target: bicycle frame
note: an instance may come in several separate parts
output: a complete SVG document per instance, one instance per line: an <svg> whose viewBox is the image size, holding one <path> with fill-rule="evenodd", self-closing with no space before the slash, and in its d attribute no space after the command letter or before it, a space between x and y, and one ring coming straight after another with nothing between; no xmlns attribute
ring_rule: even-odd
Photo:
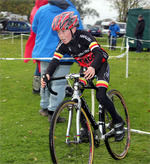
<svg viewBox="0 0 150 164"><path fill-rule="evenodd" d="M95 120L90 110L90 109L87 104L84 98L84 97L81 98L82 104L82 106L90 121L92 126L93 127L96 134L100 139L104 140L111 136L113 133L114 135L114 129L106 134L104 134L104 129L106 125L105 124L105 110L101 104L99 102L99 120L97 123Z"/></svg>
<svg viewBox="0 0 150 164"><path fill-rule="evenodd" d="M62 77L52 78L51 78L52 80L67 79L75 79L75 81L73 85L73 89L74 89L73 95L71 100L75 102L76 102L77 107L76 105L77 114L76 119L77 137L77 141L70 141L73 142L80 143L80 126L79 128L80 123L81 107L81 105L89 119L94 130L96 136L100 139L104 140L110 137L114 134L114 129L105 134L104 133L104 129L106 125L105 124L105 110L101 104L99 102L99 120L100 121L96 122L83 96L80 95L82 95L81 91L82 87L84 89L79 82L79 77L84 76L84 73L83 75L79 74L70 74ZM66 135L66 144L68 144L70 143L69 139L69 135L70 131L71 123L73 112L70 108L68 125ZM87 90L87 88L92 89L97 89L94 85L92 81L90 81L90 87L85 87ZM53 94L57 95L57 93L52 90L48 85L48 83L47 83L47 87L48 87L50 92ZM47 77L45 76L47 75L43 75L43 79ZM48 82L47 80L46 78L46 83L47 82Z"/></svg>
<svg viewBox="0 0 150 164"><path fill-rule="evenodd" d="M81 91L80 90L81 87L78 81L76 81L73 86L74 90L73 96L72 97L72 101L75 101L77 105L76 107L77 111L76 121L77 135L77 139L76 143L80 143L80 129L79 125L80 123L81 107L81 105L89 119L97 137L100 139L104 140L106 139L113 134L114 134L114 129L112 129L109 133L105 134L104 135L105 121L105 110L101 104L99 104L99 119L98 124L95 120L83 96L80 95ZM73 112L74 111L70 110L69 114L68 129L67 127L66 138L66 144L68 144L70 143L69 139L69 135L71 124L71 120Z"/></svg>

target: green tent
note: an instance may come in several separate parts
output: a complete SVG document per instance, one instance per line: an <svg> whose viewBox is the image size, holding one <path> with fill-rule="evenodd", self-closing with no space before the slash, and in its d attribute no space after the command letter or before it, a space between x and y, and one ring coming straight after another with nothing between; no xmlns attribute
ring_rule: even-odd
<svg viewBox="0 0 150 164"><path fill-rule="evenodd" d="M137 38L134 35L134 31L136 27L136 25L138 21L138 17L141 13L142 14L145 21L145 29L143 35L143 48L150 48L150 6L141 8L130 9L128 10L127 27L126 32L126 36L128 37L132 37L130 38L129 39L129 43L130 49L136 47L136 40L132 39L133 38Z"/></svg>

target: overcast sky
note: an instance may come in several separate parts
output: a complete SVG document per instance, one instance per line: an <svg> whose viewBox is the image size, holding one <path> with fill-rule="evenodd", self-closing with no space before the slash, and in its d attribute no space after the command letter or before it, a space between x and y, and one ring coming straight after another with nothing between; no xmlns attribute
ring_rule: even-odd
<svg viewBox="0 0 150 164"><path fill-rule="evenodd" d="M98 12L100 16L99 18L97 17L91 18L93 17L86 17L83 22L85 24L91 24L91 25L95 24L97 20L102 20L108 18L113 18L111 19L116 20L117 18L117 12L113 9L110 7L110 2L106 0L91 0L91 2L89 6L89 7L94 9Z"/></svg>
<svg viewBox="0 0 150 164"><path fill-rule="evenodd" d="M102 20L108 18L110 18L116 21L117 19L118 14L115 9L113 9L110 5L112 4L107 0L91 0L91 2L88 7L95 9L99 14L100 15L99 19L98 17L91 18L93 17L86 17L83 21L84 24L89 24L93 25L97 22L95 21ZM150 0L146 0L147 2L148 5L150 5Z"/></svg>

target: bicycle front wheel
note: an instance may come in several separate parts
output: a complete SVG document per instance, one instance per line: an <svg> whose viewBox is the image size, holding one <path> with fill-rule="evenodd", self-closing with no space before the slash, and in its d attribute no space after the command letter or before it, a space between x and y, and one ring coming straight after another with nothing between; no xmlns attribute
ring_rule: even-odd
<svg viewBox="0 0 150 164"><path fill-rule="evenodd" d="M76 118L77 111L77 107L75 102L68 100L66 100L59 105L54 114L52 120L50 128L49 138L49 142L51 157L53 163L61 163L65 164L72 163L87 163L92 164L94 151L94 147L93 136L91 127L90 122L86 114L82 108L81 107L81 112L84 116L88 129L88 134L89 142L77 142ZM65 122L61 123L57 123L57 118L61 117L65 118ZM70 131L68 136L66 136L69 128L69 132ZM80 124L80 128L82 128L81 122Z"/></svg>
<svg viewBox="0 0 150 164"><path fill-rule="evenodd" d="M105 141L106 146L110 155L115 159L123 159L126 155L128 151L130 142L130 126L128 110L123 97L120 92L119 92L116 90L110 90L108 93L108 94L110 98L113 102L116 109L119 114L123 119L125 122L125 135L124 139L118 142L115 141L114 136L108 137ZM113 129L111 116L110 116L108 112L106 110L105 115L105 131L106 133L112 130Z"/></svg>

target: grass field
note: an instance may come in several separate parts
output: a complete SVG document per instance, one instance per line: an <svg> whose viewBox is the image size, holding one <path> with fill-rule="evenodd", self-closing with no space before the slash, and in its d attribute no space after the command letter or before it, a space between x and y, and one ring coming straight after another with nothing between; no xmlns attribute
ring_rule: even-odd
<svg viewBox="0 0 150 164"><path fill-rule="evenodd" d="M6 60L0 60L0 71L1 69L0 78L0 164L47 164L52 163L50 157L48 140L49 128L49 124L46 117L42 117L38 112L40 108L39 101L40 103L40 96L32 94L32 82L36 64L35 66L31 61L27 64L20 60L14 60L10 61ZM139 54L133 52L129 52L129 77L125 78L126 72L126 57L119 59L110 59L109 61L111 72L109 90L114 88L120 91L124 97L129 111L131 129L135 129L150 132L150 59L150 52L145 51ZM150 163L150 135L131 133L131 142L129 151L125 159L118 161L112 159L104 145L95 149L94 164L110 164L115 163L122 164L146 164ZM12 44L10 39L6 40L0 39L0 58L21 58L20 37L14 39L14 43ZM107 48L104 47L110 56L116 56L121 54L120 50L111 51ZM78 72L79 68L76 63L71 67L71 72ZM106 45L106 39L100 38L98 40L102 45ZM89 90L85 95L89 103L91 101ZM122 41L118 39L118 45L121 45ZM98 111L96 107L95 112L96 116ZM26 42L27 38L24 41L24 47Z"/></svg>

